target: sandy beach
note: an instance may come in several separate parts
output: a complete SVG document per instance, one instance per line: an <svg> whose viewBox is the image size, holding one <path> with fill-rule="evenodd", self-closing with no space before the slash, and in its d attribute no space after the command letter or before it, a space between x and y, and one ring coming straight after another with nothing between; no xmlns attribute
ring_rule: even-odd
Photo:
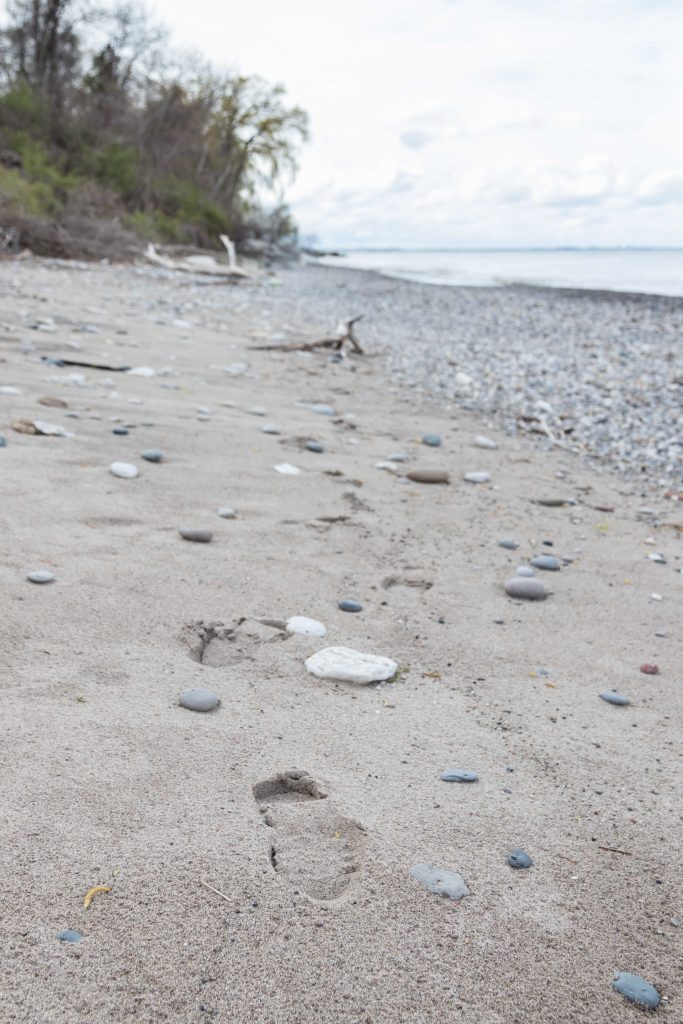
<svg viewBox="0 0 683 1024"><path fill-rule="evenodd" d="M540 434L513 432L514 399L501 383L500 413L491 388L439 392L440 363L426 342L437 333L452 340L456 375L478 332L451 304L474 309L508 338L507 321L533 325L533 338L599 336L607 316L622 344L634 316L639 340L673 346L682 315L680 302L598 299L514 289L439 289L331 269L302 268L237 286L143 267L74 266L33 260L0 265L0 428L2 584L2 914L6 942L0 970L0 1021L48 1024L195 1024L631 1024L645 1012L612 989L616 972L640 974L660 992L659 1018L683 1021L681 789L683 519L668 448L648 450L646 416L638 439L611 461L588 426L558 435L562 416L590 401L588 388L545 415L553 436L588 453L583 457ZM315 677L303 663L322 648L341 646L395 660L395 678L368 686ZM256 351L254 346L326 336L338 320L364 313L357 332L369 354L334 362L329 355ZM538 555L556 555L560 571L534 570L549 594L544 601L514 600L504 584ZM420 863L461 874L470 893L458 901L430 893L410 873ZM222 705L203 715L178 706L179 693L194 686L215 691ZM282 626L294 615L324 623L325 637L292 635ZM73 436L26 434L12 428L20 420L54 424ZM420 484L404 475L428 467L447 471L450 484ZM652 413L666 445L674 391ZM62 359L149 371L126 373L50 363ZM476 772L474 784L444 783L447 768ZM515 871L507 861L514 847L528 852L533 867ZM137 466L137 479L116 478L108 467L118 461ZM211 543L192 543L178 533L185 528L212 531ZM647 472L619 473L634 450ZM613 689L631 701L616 707L598 695ZM410 341L424 345L424 358L410 364ZM44 569L54 581L35 585L26 576ZM159 464L140 458L150 448L164 453ZM363 605L357 614L340 610L343 599ZM466 482L472 472L491 474L487 483ZM57 938L66 929L80 933L76 943Z"/></svg>

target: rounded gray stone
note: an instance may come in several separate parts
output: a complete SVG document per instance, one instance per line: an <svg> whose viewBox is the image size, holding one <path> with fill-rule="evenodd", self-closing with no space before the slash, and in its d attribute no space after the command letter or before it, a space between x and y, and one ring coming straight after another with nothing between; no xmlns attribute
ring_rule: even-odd
<svg viewBox="0 0 683 1024"><path fill-rule="evenodd" d="M600 693L599 695L602 700L608 703L618 706L626 706L630 704L629 698L614 691L607 690Z"/></svg>
<svg viewBox="0 0 683 1024"><path fill-rule="evenodd" d="M529 855L521 848L515 848L510 853L507 859L508 864L515 869L528 869L533 865L533 861Z"/></svg>
<svg viewBox="0 0 683 1024"><path fill-rule="evenodd" d="M516 577L507 581L505 585L505 592L511 597L524 600L540 601L545 599L547 595L543 583L534 578L524 578Z"/></svg>
<svg viewBox="0 0 683 1024"><path fill-rule="evenodd" d="M537 568L548 571L559 571L561 568L561 564L557 557L553 555L542 554L533 557L531 560L531 565Z"/></svg>
<svg viewBox="0 0 683 1024"><path fill-rule="evenodd" d="M516 575L523 578L530 578L536 576L532 568L528 566L522 565L516 568Z"/></svg>
<svg viewBox="0 0 683 1024"><path fill-rule="evenodd" d="M339 601L338 604L339 609L346 612L355 613L361 612L363 609L363 605L356 601L343 599Z"/></svg>
<svg viewBox="0 0 683 1024"><path fill-rule="evenodd" d="M439 777L441 781L459 783L473 783L479 781L479 777L475 772L467 770L451 769L447 769L442 772Z"/></svg>
<svg viewBox="0 0 683 1024"><path fill-rule="evenodd" d="M640 976L627 972L618 972L613 983L613 988L631 1002L649 1009L656 1009L660 1002L660 996L656 989L648 982Z"/></svg>
<svg viewBox="0 0 683 1024"><path fill-rule="evenodd" d="M117 426L112 429L112 433L119 436L125 436L129 434L129 429L124 426Z"/></svg>
<svg viewBox="0 0 683 1024"><path fill-rule="evenodd" d="M236 512L231 507L223 506L217 509L217 513L221 518L232 519L236 518Z"/></svg>
<svg viewBox="0 0 683 1024"><path fill-rule="evenodd" d="M209 712L215 710L221 703L220 698L213 692L204 688L191 688L182 692L179 698L179 704L186 709L199 712Z"/></svg>
<svg viewBox="0 0 683 1024"><path fill-rule="evenodd" d="M504 539L499 540L498 544L499 546L508 550L515 550L520 546L517 542L511 539L504 538Z"/></svg>
<svg viewBox="0 0 683 1024"><path fill-rule="evenodd" d="M319 442L314 440L308 440L305 445L305 448L309 451L316 453L323 453L324 449L323 445Z"/></svg>
<svg viewBox="0 0 683 1024"><path fill-rule="evenodd" d="M211 531L205 529L185 528L180 528L179 532L182 538L186 540L198 543L209 543L212 539L213 535Z"/></svg>
<svg viewBox="0 0 683 1024"><path fill-rule="evenodd" d="M47 584L53 582L56 578L54 574L47 570L36 570L38 571L33 571L27 574L27 580L35 584Z"/></svg>
<svg viewBox="0 0 683 1024"><path fill-rule="evenodd" d="M433 447L439 447L442 442L441 436L434 434L427 434L422 437L422 443L428 446Z"/></svg>
<svg viewBox="0 0 683 1024"><path fill-rule="evenodd" d="M159 463L163 461L163 454L160 450L156 449L150 449L142 452L141 457L147 461L155 463Z"/></svg>

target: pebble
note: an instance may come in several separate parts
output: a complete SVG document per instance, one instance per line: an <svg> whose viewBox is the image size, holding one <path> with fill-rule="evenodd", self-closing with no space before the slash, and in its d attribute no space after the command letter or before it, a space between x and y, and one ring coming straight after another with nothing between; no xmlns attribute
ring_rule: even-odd
<svg viewBox="0 0 683 1024"><path fill-rule="evenodd" d="M286 626L286 630L291 633L305 636L324 637L327 632L326 627L320 622L316 620L302 616L293 616L287 620Z"/></svg>
<svg viewBox="0 0 683 1024"><path fill-rule="evenodd" d="M656 1009L660 1002L660 997L658 992L651 984L641 977L628 972L618 972L613 983L613 988L631 1002L649 1009Z"/></svg>
<svg viewBox="0 0 683 1024"><path fill-rule="evenodd" d="M388 461L398 463L404 463L409 461L409 456L405 453L394 453L388 456Z"/></svg>
<svg viewBox="0 0 683 1024"><path fill-rule="evenodd" d="M545 599L547 595L543 583L536 579L515 577L507 581L504 588L506 593L513 598L538 601Z"/></svg>
<svg viewBox="0 0 683 1024"><path fill-rule="evenodd" d="M82 934L76 930L66 929L57 934L57 939L60 941L74 943L81 942Z"/></svg>
<svg viewBox="0 0 683 1024"><path fill-rule="evenodd" d="M53 582L56 578L54 574L47 570L38 570L30 572L27 576L27 580L36 584L45 584Z"/></svg>
<svg viewBox="0 0 683 1024"><path fill-rule="evenodd" d="M527 566L522 565L517 567L516 572L517 576L526 578L530 578L535 576L534 570Z"/></svg>
<svg viewBox="0 0 683 1024"><path fill-rule="evenodd" d="M559 571L561 568L561 564L559 560L556 556L552 555L541 554L533 557L531 560L531 565L537 568L548 571Z"/></svg>
<svg viewBox="0 0 683 1024"><path fill-rule="evenodd" d="M182 538L188 541L199 543L207 543L211 542L213 535L211 531L205 529L187 528L180 528L179 532Z"/></svg>
<svg viewBox="0 0 683 1024"><path fill-rule="evenodd" d="M279 435L281 432L281 428L274 424L266 424L261 427L261 432L271 435Z"/></svg>
<svg viewBox="0 0 683 1024"><path fill-rule="evenodd" d="M123 462L113 462L110 466L110 471L114 476L126 479L130 479L138 477L139 473L137 468L131 464Z"/></svg>
<svg viewBox="0 0 683 1024"><path fill-rule="evenodd" d="M442 442L441 436L434 434L427 434L422 437L422 444L432 447L439 447Z"/></svg>
<svg viewBox="0 0 683 1024"><path fill-rule="evenodd" d="M319 678L331 679L360 684L367 684L393 678L398 668L397 662L386 657L368 654L344 647L330 647L319 651L306 660L305 667L312 674Z"/></svg>
<svg viewBox="0 0 683 1024"><path fill-rule="evenodd" d="M663 601L663 595L662 595L658 593L654 592L650 594L650 599L659 602Z"/></svg>
<svg viewBox="0 0 683 1024"><path fill-rule="evenodd" d="M494 441L483 435L480 435L475 438L474 443L477 447L485 449L489 449L493 450L498 448L498 444Z"/></svg>
<svg viewBox="0 0 683 1024"><path fill-rule="evenodd" d="M324 449L323 445L319 442L314 440L308 440L305 445L305 448L309 451L316 453L323 453Z"/></svg>
<svg viewBox="0 0 683 1024"><path fill-rule="evenodd" d="M417 864L411 870L411 876L432 893L439 896L447 897L457 902L471 893L461 875L444 869L440 869L428 864Z"/></svg>
<svg viewBox="0 0 683 1024"><path fill-rule="evenodd" d="M560 497L545 497L543 498L532 499L537 504L547 507L561 507L572 504L577 504L573 499L568 499Z"/></svg>
<svg viewBox="0 0 683 1024"><path fill-rule="evenodd" d="M303 471L298 467L288 463L283 463L274 465L275 471L283 475L300 475Z"/></svg>
<svg viewBox="0 0 683 1024"><path fill-rule="evenodd" d="M129 434L129 429L124 426L117 426L112 429L112 433L120 436L124 436Z"/></svg>
<svg viewBox="0 0 683 1024"><path fill-rule="evenodd" d="M478 471L474 472L469 472L464 475L463 479L467 482L475 484L480 484L488 482L491 480L491 476L488 472L482 471Z"/></svg>
<svg viewBox="0 0 683 1024"><path fill-rule="evenodd" d="M430 484L448 484L450 481L449 475L447 471L438 469L414 469L408 471L406 475L408 479L414 482Z"/></svg>
<svg viewBox="0 0 683 1024"><path fill-rule="evenodd" d="M179 699L179 704L186 709L199 712L208 712L217 708L221 702L219 697L211 691L204 688L199 687L187 689L180 694Z"/></svg>
<svg viewBox="0 0 683 1024"><path fill-rule="evenodd" d="M261 407L255 406L249 408L248 412L252 415L262 417L266 415L266 410Z"/></svg>
<svg viewBox="0 0 683 1024"><path fill-rule="evenodd" d="M220 517L228 519L232 519L236 518L236 512L232 508L228 507L221 507L217 509L217 513Z"/></svg>
<svg viewBox="0 0 683 1024"><path fill-rule="evenodd" d="M668 630L665 629L661 629L656 631L654 635L659 638L666 638L670 635Z"/></svg>
<svg viewBox="0 0 683 1024"><path fill-rule="evenodd" d="M6 439L4 436L0 435L0 448L2 448L6 447L7 443Z"/></svg>
<svg viewBox="0 0 683 1024"><path fill-rule="evenodd" d="M529 869L533 864L531 857L523 850L519 848L515 848L510 853L507 859L507 863L513 868L518 869Z"/></svg>
<svg viewBox="0 0 683 1024"><path fill-rule="evenodd" d="M658 675L660 671L659 666L653 663L645 663L640 666L641 673L651 675Z"/></svg>
<svg viewBox="0 0 683 1024"><path fill-rule="evenodd" d="M155 371L153 368L146 366L140 366L127 369L125 372L129 375L143 377L152 377L156 375Z"/></svg>
<svg viewBox="0 0 683 1024"><path fill-rule="evenodd" d="M520 546L517 542L511 539L503 539L498 542L499 546L508 550L515 550Z"/></svg>
<svg viewBox="0 0 683 1024"><path fill-rule="evenodd" d="M649 560L653 561L660 564L666 564L666 559L664 555L658 552L653 552L648 555Z"/></svg>
<svg viewBox="0 0 683 1024"><path fill-rule="evenodd" d="M479 781L479 776L474 772L466 770L449 769L442 772L439 777L443 782L471 783Z"/></svg>
<svg viewBox="0 0 683 1024"><path fill-rule="evenodd" d="M159 463L163 461L164 457L162 452L157 449L150 449L142 452L141 457L147 461L155 463Z"/></svg>
<svg viewBox="0 0 683 1024"><path fill-rule="evenodd" d="M363 606L358 602L345 599L338 602L338 606L340 610L353 613L361 612L363 610Z"/></svg>
<svg viewBox="0 0 683 1024"><path fill-rule="evenodd" d="M311 411L318 414L328 416L335 416L335 409L329 405L318 403L314 403L306 407Z"/></svg>
<svg viewBox="0 0 683 1024"><path fill-rule="evenodd" d="M614 691L608 691L600 692L599 697L603 700L611 704L618 706L626 706L630 704L629 698Z"/></svg>

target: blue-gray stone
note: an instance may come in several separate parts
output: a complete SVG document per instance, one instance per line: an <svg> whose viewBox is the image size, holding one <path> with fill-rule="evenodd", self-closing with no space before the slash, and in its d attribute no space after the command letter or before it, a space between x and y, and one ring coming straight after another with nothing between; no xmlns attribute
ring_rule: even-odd
<svg viewBox="0 0 683 1024"><path fill-rule="evenodd" d="M118 426L113 428L112 433L116 435L120 435L123 436L128 435L129 431L125 426Z"/></svg>
<svg viewBox="0 0 683 1024"><path fill-rule="evenodd" d="M630 704L629 698L614 691L604 691L599 694L601 699L611 704L619 706L626 706Z"/></svg>
<svg viewBox="0 0 683 1024"><path fill-rule="evenodd" d="M660 997L658 992L651 984L641 977L628 972L618 972L613 983L613 988L631 1002L649 1009L656 1009L660 1002Z"/></svg>
<svg viewBox="0 0 683 1024"><path fill-rule="evenodd" d="M557 556L542 554L531 558L531 565L537 568L548 571L559 571L561 568L561 564Z"/></svg>
<svg viewBox="0 0 683 1024"><path fill-rule="evenodd" d="M0 448L5 447L7 444L6 439L4 436L0 435Z"/></svg>
<svg viewBox="0 0 683 1024"><path fill-rule="evenodd" d="M27 580L35 584L47 584L53 582L56 578L54 574L48 570L37 570L30 572L27 576Z"/></svg>
<svg viewBox="0 0 683 1024"><path fill-rule="evenodd" d="M142 452L141 457L147 461L155 463L159 463L162 462L164 457L162 452L157 449L150 449Z"/></svg>
<svg viewBox="0 0 683 1024"><path fill-rule="evenodd" d="M81 939L83 935L79 932L71 929L67 929L60 932L57 936L58 940L65 942L78 943Z"/></svg>
<svg viewBox="0 0 683 1024"><path fill-rule="evenodd" d="M314 403L307 406L309 410L320 415L333 416L335 415L335 409L331 406L320 403Z"/></svg>
<svg viewBox="0 0 683 1024"><path fill-rule="evenodd" d="M446 782L469 783L477 782L479 779L478 775L473 771L453 769L446 769L440 775L440 779Z"/></svg>
<svg viewBox="0 0 683 1024"><path fill-rule="evenodd" d="M529 578L534 576L535 574L532 568L523 565L516 568L516 575L525 578Z"/></svg>
<svg viewBox="0 0 683 1024"><path fill-rule="evenodd" d="M510 550L515 550L519 547L518 543L511 539L501 539L498 543L500 547Z"/></svg>
<svg viewBox="0 0 683 1024"><path fill-rule="evenodd" d="M434 434L427 434L422 437L422 443L428 446L437 447L441 445L442 441L441 436Z"/></svg>
<svg viewBox="0 0 683 1024"><path fill-rule="evenodd" d="M319 453L324 453L324 447L320 442L312 440L308 440L305 445L306 449L312 452Z"/></svg>
<svg viewBox="0 0 683 1024"><path fill-rule="evenodd" d="M543 583L535 578L529 579L516 577L507 581L505 585L505 592L510 596L517 599L537 601L544 600L547 595Z"/></svg>
<svg viewBox="0 0 683 1024"><path fill-rule="evenodd" d="M417 864L411 870L411 875L422 885L435 895L444 896L456 901L471 894L461 874L437 868L427 864Z"/></svg>
<svg viewBox="0 0 683 1024"><path fill-rule="evenodd" d="M179 532L182 538L186 540L198 543L209 543L212 539L213 535L211 531L203 529L181 528Z"/></svg>
<svg viewBox="0 0 683 1024"><path fill-rule="evenodd" d="M358 602L351 600L340 600L338 604L339 609L348 612L356 613L363 611L363 606Z"/></svg>
<svg viewBox="0 0 683 1024"><path fill-rule="evenodd" d="M212 711L218 707L221 702L219 697L211 691L200 687L198 688L191 688L182 692L179 698L179 704L186 709L201 712L207 712Z"/></svg>
<svg viewBox="0 0 683 1024"><path fill-rule="evenodd" d="M507 859L508 864L513 868L518 869L529 869L533 864L533 862L529 855L523 850L519 848L516 848L512 850Z"/></svg>

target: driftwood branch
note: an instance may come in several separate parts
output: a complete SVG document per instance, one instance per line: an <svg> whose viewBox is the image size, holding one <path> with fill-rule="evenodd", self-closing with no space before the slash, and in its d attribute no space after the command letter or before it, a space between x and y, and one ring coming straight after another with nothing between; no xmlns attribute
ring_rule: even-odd
<svg viewBox="0 0 683 1024"><path fill-rule="evenodd" d="M334 337L322 339L310 342L300 342L277 344L261 346L251 346L251 350L264 351L281 351L285 352L300 351L309 352L321 348L341 351L346 343L350 345L353 351L359 354L364 354L364 350L359 343L354 332L354 325L364 318L360 315L339 325L338 329L339 333Z"/></svg>

